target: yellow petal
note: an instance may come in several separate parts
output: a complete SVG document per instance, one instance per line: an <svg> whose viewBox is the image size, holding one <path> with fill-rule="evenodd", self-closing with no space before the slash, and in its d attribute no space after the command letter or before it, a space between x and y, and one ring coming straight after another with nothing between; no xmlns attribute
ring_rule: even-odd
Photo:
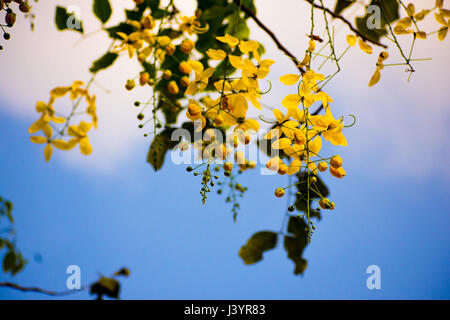
<svg viewBox="0 0 450 320"><path fill-rule="evenodd" d="M30 138L31 142L38 144L42 144L47 142L48 141L46 137L40 136L31 136Z"/></svg>
<svg viewBox="0 0 450 320"><path fill-rule="evenodd" d="M289 166L287 174L290 175L292 175L296 173L300 170L302 165L302 161L299 159L294 159Z"/></svg>
<svg viewBox="0 0 450 320"><path fill-rule="evenodd" d="M360 49L368 54L372 54L372 46L371 46L365 42L360 39L359 38L358 42Z"/></svg>
<svg viewBox="0 0 450 320"><path fill-rule="evenodd" d="M274 149L283 149L291 145L291 140L287 138L282 138L273 142L272 147Z"/></svg>
<svg viewBox="0 0 450 320"><path fill-rule="evenodd" d="M297 83L300 77L299 75L293 74L288 74L281 77L280 76L280 80L283 84L288 85L293 85Z"/></svg>
<svg viewBox="0 0 450 320"><path fill-rule="evenodd" d="M437 36L440 41L443 41L445 39L448 32L448 27L441 27L443 28L439 29L438 34Z"/></svg>
<svg viewBox="0 0 450 320"><path fill-rule="evenodd" d="M369 83L369 87L371 87L377 83L379 82L381 75L380 70L377 68L375 72L371 78Z"/></svg>
<svg viewBox="0 0 450 320"><path fill-rule="evenodd" d="M445 21L444 14L442 13L438 13L440 14L435 13L435 18L437 22L445 26L447 25L447 22Z"/></svg>
<svg viewBox="0 0 450 320"><path fill-rule="evenodd" d="M193 60L189 60L187 63L189 67L197 73L201 73L204 69L203 64L201 62Z"/></svg>
<svg viewBox="0 0 450 320"><path fill-rule="evenodd" d="M68 93L71 88L72 87L57 87L50 91L51 96L56 97L61 97Z"/></svg>
<svg viewBox="0 0 450 320"><path fill-rule="evenodd" d="M301 100L300 96L297 94L291 94L287 96L281 102L284 107L288 108L292 108L296 107L300 104Z"/></svg>
<svg viewBox="0 0 450 320"><path fill-rule="evenodd" d="M230 47L234 47L239 44L239 39L236 38L228 34L224 35L226 36L220 37L216 37L216 39L224 43L227 43Z"/></svg>
<svg viewBox="0 0 450 320"><path fill-rule="evenodd" d="M83 137L85 138L80 139L80 150L82 154L87 155L91 154L92 152L92 146L91 146L88 138L87 137Z"/></svg>
<svg viewBox="0 0 450 320"><path fill-rule="evenodd" d="M63 140L59 140L57 139L52 141L52 145L58 149L66 151L71 149L77 144L69 143Z"/></svg>
<svg viewBox="0 0 450 320"><path fill-rule="evenodd" d="M231 65L235 68L238 69L242 69L244 66L244 64L242 60L242 57L238 56L230 55L228 57Z"/></svg>
<svg viewBox="0 0 450 320"><path fill-rule="evenodd" d="M53 149L52 145L51 144L47 144L44 150L44 156L47 163L50 159L52 155Z"/></svg>
<svg viewBox="0 0 450 320"><path fill-rule="evenodd" d="M409 16L413 16L415 13L415 8L414 4L410 3L407 6L406 10Z"/></svg>
<svg viewBox="0 0 450 320"><path fill-rule="evenodd" d="M357 37L354 35L347 35L346 39L347 43L351 46L355 46L357 41Z"/></svg>

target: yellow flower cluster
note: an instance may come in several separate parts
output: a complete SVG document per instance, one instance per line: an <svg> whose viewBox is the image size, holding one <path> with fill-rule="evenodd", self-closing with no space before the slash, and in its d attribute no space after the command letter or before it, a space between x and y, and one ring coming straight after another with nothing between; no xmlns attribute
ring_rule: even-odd
<svg viewBox="0 0 450 320"><path fill-rule="evenodd" d="M84 84L82 81L75 81L71 86L63 87L57 87L50 91L50 99L48 103L39 100L36 105L36 110L40 115L39 119L32 124L28 130L31 135L42 130L44 136L31 136L30 139L33 143L42 144L46 144L44 151L45 160L48 162L53 154L53 147L62 150L71 150L78 144L82 154L87 155L92 154L92 148L87 135L92 126L97 129L98 118L96 111L96 95L90 95L87 89L83 88ZM73 102L73 108L71 114L66 117L57 116L53 106L56 99L66 96L67 94ZM91 118L91 123L82 121L77 125L68 125L83 98L87 102L87 107L83 113ZM64 126L61 128L56 128L58 124ZM63 139L68 136L68 140Z"/></svg>
<svg viewBox="0 0 450 320"><path fill-rule="evenodd" d="M424 9L416 13L415 5L412 3L410 3L406 6L404 6L407 16L399 20L396 24L394 28L394 33L398 35L409 34L414 34L415 37L419 39L427 39L427 35L437 33L437 36L440 41L443 41L446 37L449 31L450 23L450 10L443 8L443 0L435 0L435 7L430 9ZM441 26L437 31L428 33L424 31L419 29L418 23L426 18L426 16L434 11L438 11L434 13L435 21Z"/></svg>

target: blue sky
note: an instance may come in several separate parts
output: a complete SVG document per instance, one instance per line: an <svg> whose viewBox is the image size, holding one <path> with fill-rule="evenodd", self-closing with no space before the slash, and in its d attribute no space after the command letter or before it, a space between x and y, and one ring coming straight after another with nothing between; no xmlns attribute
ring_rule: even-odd
<svg viewBox="0 0 450 320"><path fill-rule="evenodd" d="M131 276L123 281L122 299L385 299L446 299L450 298L449 267L449 222L443 207L448 196L448 184L435 177L416 183L405 180L389 180L385 183L376 183L357 169L341 183L329 179L333 199L337 199L337 210L325 215L304 255L310 261L304 277L294 276L292 263L281 246L265 254L264 260L254 266L245 266L237 255L240 247L252 233L262 230L279 230L286 201L272 197L273 185L279 177L261 177L255 172L242 177L242 183L250 187L235 225L232 220L229 206L218 196L211 196L205 207L201 205L198 179L185 172L183 167L167 163L163 171L155 174L145 160L145 149L133 160L121 165L114 176L108 177L69 170L56 162L49 165L43 162L41 147L27 143L26 122L16 120L0 112L1 142L2 147L0 193L14 202L18 244L30 262L24 271L11 280L2 273L1 279L56 290L65 290L67 265L76 264L81 267L83 283L93 282L99 272L108 275L124 265L131 269ZM381 290L367 290L365 269L373 263L381 267ZM46 296L0 289L1 299L40 299ZM32 258L37 252L43 256L42 263L35 263ZM88 298L87 293L80 293L66 298Z"/></svg>
<svg viewBox="0 0 450 320"><path fill-rule="evenodd" d="M35 32L31 34L26 23L19 17L13 38L2 54L10 63L1 67L4 73L15 76L0 78L0 195L14 202L14 213L19 247L30 262L23 272L13 278L0 273L0 281L11 281L58 291L65 290L67 265L80 265L83 285L95 281L100 273L108 275L125 265L131 270L131 276L123 281L121 297L125 299L450 299L450 223L446 201L449 197L450 171L447 165L450 115L448 97L449 42L440 43L430 40L417 47L417 58L432 56L433 61L417 65L416 74L408 84L403 67L383 70L382 82L369 90L367 84L372 73L375 56L368 56L357 50L350 52L344 62L346 66L327 91L334 98L333 112L336 116L354 114L358 124L345 132L350 146L344 149L324 148L325 152L342 154L347 174L343 181L325 177L337 209L325 214L304 254L309 265L303 277L293 275L294 265L287 257L280 240L277 248L266 253L262 262L246 267L238 256L239 249L253 233L264 230L279 231L287 201L273 197L275 187L288 184L287 177L260 176L257 169L240 176L240 182L249 188L242 200L237 223L233 223L231 209L222 196L211 194L205 206L200 203L200 179L186 173L185 166L176 166L167 159L162 171L155 174L145 160L150 143L136 127L137 110L132 105L135 99L145 99L147 92L137 90L130 96L123 88L123 79L134 75L136 65L121 56L115 67L100 74L98 82L115 94L105 94L98 85L93 87L98 98L99 130L92 133L93 154L88 157L81 156L78 151L56 152L49 165L43 160L42 146L30 144L27 129L36 117L34 106L37 100L46 100L50 89L59 85L68 85L75 79L87 80L89 64L101 55L109 43L105 36L96 35L74 46L79 39L77 33L58 33L53 26L54 3L40 3ZM259 17L279 35L280 41L300 56L305 50L306 40L292 35L305 34L308 26L300 22L296 34L285 21L298 21L298 13L305 10L303 2L284 0L293 9L281 14L274 3L258 0ZM262 102L278 108L283 97L292 92L277 81L280 76L294 71L290 61L277 51L269 38L251 23L252 35L266 46L267 57L278 61L271 70L272 93ZM379 265L381 269L381 290L368 290L366 268L370 265ZM46 299L41 295L0 288L0 299ZM91 1L79 2L87 33L99 27L98 21L88 15ZM178 1L177 8L194 11L193 1ZM84 291L64 298L86 299L90 296ZM345 28L340 27L336 35L336 43L345 38ZM16 67L24 58L28 60L27 68ZM33 255L42 254L42 263L34 262ZM71 5L73 1L61 0L58 4ZM116 9L113 23L121 18ZM112 1L115 6L124 5L121 1ZM392 53L392 63L399 57Z"/></svg>

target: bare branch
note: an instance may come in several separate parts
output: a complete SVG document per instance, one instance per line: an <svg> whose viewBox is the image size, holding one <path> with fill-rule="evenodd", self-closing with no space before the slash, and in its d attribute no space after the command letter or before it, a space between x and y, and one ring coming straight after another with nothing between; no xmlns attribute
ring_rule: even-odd
<svg viewBox="0 0 450 320"><path fill-rule="evenodd" d="M356 34L365 41L384 48L387 48L387 46L379 42L373 40L365 36L361 33L354 27L350 21L349 21L344 17L335 13L329 9L325 7L315 3L314 2L313 0L304 0L306 1L310 4L315 6L314 7L318 9L323 10L329 14L334 18L338 19L345 23L349 28L350 30Z"/></svg>
<svg viewBox="0 0 450 320"><path fill-rule="evenodd" d="M276 36L267 26L262 23L252 10L251 10L243 4L242 4L240 0L233 0L233 1L236 5L240 7L240 9L252 18L258 26L266 32L275 43L277 45L278 49L285 53L295 64L298 69L301 73L305 73L306 72L303 68L298 66L299 60L283 45L281 43Z"/></svg>
<svg viewBox="0 0 450 320"><path fill-rule="evenodd" d="M0 282L0 287L6 287L18 290L24 292L34 292L43 294L51 296L64 296L72 294L77 293L86 289L86 287L82 287L81 289L72 290L60 291L62 292L52 291L48 290L37 287L23 287L17 284L9 282Z"/></svg>

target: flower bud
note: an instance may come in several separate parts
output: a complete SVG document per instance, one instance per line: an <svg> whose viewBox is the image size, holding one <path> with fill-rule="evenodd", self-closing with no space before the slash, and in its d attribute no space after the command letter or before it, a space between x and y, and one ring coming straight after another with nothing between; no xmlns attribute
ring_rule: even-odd
<svg viewBox="0 0 450 320"><path fill-rule="evenodd" d="M323 172L327 170L328 166L328 164L324 161L323 161L319 163L318 166L318 170L321 172Z"/></svg>
<svg viewBox="0 0 450 320"><path fill-rule="evenodd" d="M182 42L180 47L181 51L187 54L189 54L192 50L193 49L195 44L192 40L188 39Z"/></svg>
<svg viewBox="0 0 450 320"><path fill-rule="evenodd" d="M149 80L149 74L147 72L143 72L140 75L140 77L139 81L141 86L143 86L147 84Z"/></svg>
<svg viewBox="0 0 450 320"><path fill-rule="evenodd" d="M335 168L337 169L338 168L342 166L342 162L343 162L341 157L338 155L334 156L333 156L330 161L330 165Z"/></svg>
<svg viewBox="0 0 450 320"><path fill-rule="evenodd" d="M135 81L131 79L127 80L125 87L126 89L130 91L130 90L134 89L135 85Z"/></svg>
<svg viewBox="0 0 450 320"><path fill-rule="evenodd" d="M184 73L185 74L190 74L190 73L192 70L188 63L184 61L179 64L179 68L180 72Z"/></svg>
<svg viewBox="0 0 450 320"><path fill-rule="evenodd" d="M170 81L167 86L168 91L173 95L177 95L179 92L179 88L176 82L174 81Z"/></svg>
<svg viewBox="0 0 450 320"><path fill-rule="evenodd" d="M274 191L276 192L274 193L276 197L280 198L284 196L285 192L283 188L278 188Z"/></svg>

